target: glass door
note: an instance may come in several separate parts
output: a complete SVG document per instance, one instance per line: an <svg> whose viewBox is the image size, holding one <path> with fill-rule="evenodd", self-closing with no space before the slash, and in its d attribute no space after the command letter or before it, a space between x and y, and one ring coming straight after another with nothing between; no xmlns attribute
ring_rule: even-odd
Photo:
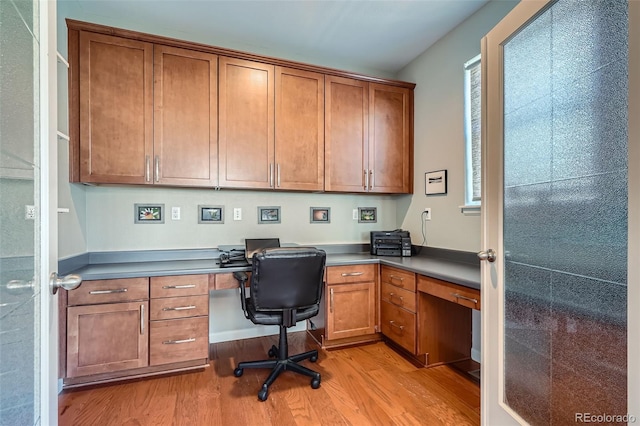
<svg viewBox="0 0 640 426"><path fill-rule="evenodd" d="M556 425L586 422L627 423L633 406L628 389L628 341L638 336L637 327L628 321L629 287L637 285L637 250L631 236L639 237L630 216L637 213L630 202L639 184L629 179L637 166L628 159L638 141L630 138L630 75L629 68L630 36L632 2L624 0L558 1L523 1L483 39L483 206L483 248L495 250L495 260L486 253L482 268L483 326L482 419L485 424L526 423L536 425Z"/></svg>
<svg viewBox="0 0 640 426"><path fill-rule="evenodd" d="M0 5L0 276L0 425L20 425L57 424L57 318L56 299L49 294L49 265L57 266L57 198L56 161L55 110L50 108L50 101L55 100L55 79L49 78L55 66L55 2L1 0Z"/></svg>

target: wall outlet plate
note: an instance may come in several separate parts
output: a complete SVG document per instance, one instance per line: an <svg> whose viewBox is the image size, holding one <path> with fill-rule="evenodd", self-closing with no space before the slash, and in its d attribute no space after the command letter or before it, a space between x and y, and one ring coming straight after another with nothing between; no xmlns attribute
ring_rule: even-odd
<svg viewBox="0 0 640 426"><path fill-rule="evenodd" d="M181 216L181 211L180 207L173 207L172 206L171 215L172 220L180 220Z"/></svg>
<svg viewBox="0 0 640 426"><path fill-rule="evenodd" d="M34 205L25 205L25 220L35 220L36 213Z"/></svg>
<svg viewBox="0 0 640 426"><path fill-rule="evenodd" d="M430 221L431 219L431 208L425 208L423 212L424 220L426 221Z"/></svg>
<svg viewBox="0 0 640 426"><path fill-rule="evenodd" d="M242 220L242 209L240 208L234 208L233 211L233 220L237 221Z"/></svg>

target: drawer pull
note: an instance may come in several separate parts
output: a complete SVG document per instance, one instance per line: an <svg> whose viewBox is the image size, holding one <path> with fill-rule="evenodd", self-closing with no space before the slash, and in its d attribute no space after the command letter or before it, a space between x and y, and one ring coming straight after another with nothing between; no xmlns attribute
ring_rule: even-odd
<svg viewBox="0 0 640 426"><path fill-rule="evenodd" d="M103 294L111 294L124 293L128 291L127 288L120 288L122 289L108 290L99 290L91 291L88 293L94 295Z"/></svg>
<svg viewBox="0 0 640 426"><path fill-rule="evenodd" d="M455 297L457 299L461 299L465 300L470 301L477 305L478 304L478 300L474 298L470 298L459 294L457 293L451 293L451 296Z"/></svg>
<svg viewBox="0 0 640 426"><path fill-rule="evenodd" d="M389 294L389 299L391 303L397 306L403 306L404 304L404 300L403 296L396 295L396 294L392 292L390 293ZM400 300L400 302L399 304L394 302L393 299L394 297Z"/></svg>
<svg viewBox="0 0 640 426"><path fill-rule="evenodd" d="M194 288L197 286L194 284L187 284L185 285L169 285L161 287L164 289L181 289Z"/></svg>
<svg viewBox="0 0 640 426"><path fill-rule="evenodd" d="M196 340L196 338L187 338L189 339L177 340L173 340L163 341L162 344L172 345L175 344L179 344L195 342Z"/></svg>
<svg viewBox="0 0 640 426"><path fill-rule="evenodd" d="M166 307L161 310L165 311L174 311L191 310L196 308L196 306L194 305L188 305L190 306L171 307Z"/></svg>
<svg viewBox="0 0 640 426"><path fill-rule="evenodd" d="M393 280L399 280L400 282L400 286L402 287L403 285L404 277L394 276L396 275L390 275L389 277L391 282L393 283Z"/></svg>
<svg viewBox="0 0 640 426"><path fill-rule="evenodd" d="M389 322L391 326L396 328L400 330L400 334L402 334L404 330L404 327L405 326L396 324L393 320L390 320Z"/></svg>
<svg viewBox="0 0 640 426"><path fill-rule="evenodd" d="M143 335L144 333L145 316L144 309L144 305L140 305L140 334Z"/></svg>
<svg viewBox="0 0 640 426"><path fill-rule="evenodd" d="M341 276L344 277L356 276L360 276L364 274L364 272L352 272L348 273L342 273Z"/></svg>
<svg viewBox="0 0 640 426"><path fill-rule="evenodd" d="M332 287L330 290L330 312L333 313L334 309L334 290Z"/></svg>

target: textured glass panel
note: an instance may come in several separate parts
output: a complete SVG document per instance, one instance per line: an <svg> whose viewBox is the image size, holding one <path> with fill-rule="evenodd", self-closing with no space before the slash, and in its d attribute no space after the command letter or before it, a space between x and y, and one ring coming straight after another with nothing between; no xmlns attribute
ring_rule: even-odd
<svg viewBox="0 0 640 426"><path fill-rule="evenodd" d="M627 211L627 110L627 4L622 1L566 1L560 0L516 35L505 45L504 190L505 308L505 402L532 424L575 424L575 413L627 413L626 397Z"/></svg>
<svg viewBox="0 0 640 426"><path fill-rule="evenodd" d="M618 61L607 65L578 79L554 92L553 101L553 179L572 178L582 176L591 176L596 174L624 170L627 165L627 126L620 123L627 123L627 63Z"/></svg>
<svg viewBox="0 0 640 426"><path fill-rule="evenodd" d="M504 48L504 71L505 87L509 87L509 92L504 95L504 107L506 115L514 110L522 107L541 97L550 96L551 92L551 17L549 12L545 12L533 22L522 32L514 37Z"/></svg>
<svg viewBox="0 0 640 426"><path fill-rule="evenodd" d="M505 292L505 390L508 397L508 403L527 421L534 424L549 424L551 405L550 397L551 393L551 331L553 327L551 312L551 271L544 269L531 267L511 262L505 262L505 280L510 283L510 290Z"/></svg>
<svg viewBox="0 0 640 426"><path fill-rule="evenodd" d="M504 146L504 171L505 187L551 181L552 163L552 121L551 100L550 95L539 98L523 107L506 114L504 118L504 129L505 135L509 135L509 143Z"/></svg>

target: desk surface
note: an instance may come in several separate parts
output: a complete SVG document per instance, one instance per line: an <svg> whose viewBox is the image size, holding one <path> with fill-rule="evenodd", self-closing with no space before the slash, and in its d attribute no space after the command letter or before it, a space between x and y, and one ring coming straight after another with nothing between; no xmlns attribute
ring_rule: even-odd
<svg viewBox="0 0 640 426"><path fill-rule="evenodd" d="M475 289L480 289L480 270L479 265L423 255L408 257L395 257L373 256L368 253L327 253L327 266L340 266L371 263L398 267L416 273L443 280ZM153 260L146 259L142 261L119 261L111 263L89 263L68 272L81 275L84 280L91 280L175 275L228 273L236 271L250 270L249 267L232 268L219 266L216 259L212 257L207 259Z"/></svg>

